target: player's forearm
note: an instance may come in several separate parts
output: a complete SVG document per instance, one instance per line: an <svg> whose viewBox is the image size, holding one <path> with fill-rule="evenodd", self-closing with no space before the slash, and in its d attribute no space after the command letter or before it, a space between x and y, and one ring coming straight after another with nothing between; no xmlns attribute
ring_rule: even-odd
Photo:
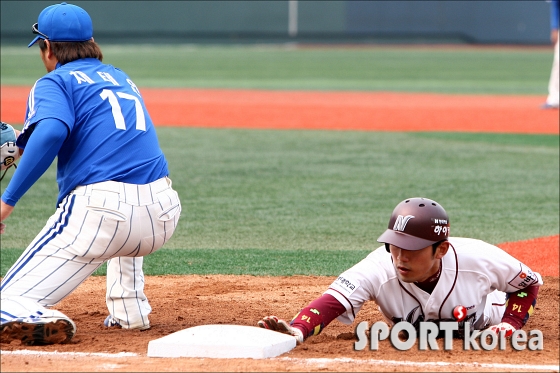
<svg viewBox="0 0 560 373"><path fill-rule="evenodd" d="M533 313L539 288L539 285L533 285L513 293L509 293L506 305L506 309L502 318L502 322L507 322L515 328L520 329L524 326L531 315Z"/></svg>
<svg viewBox="0 0 560 373"><path fill-rule="evenodd" d="M8 217L12 212L14 208L14 207L7 204L2 201L0 201L0 222L3 221L8 218Z"/></svg>
<svg viewBox="0 0 560 373"><path fill-rule="evenodd" d="M67 127L61 122L54 119L49 119L41 122L30 138L26 147L25 155L21 157L18 167L13 177L2 196L2 202L13 207L48 168L56 157L67 134Z"/></svg>
<svg viewBox="0 0 560 373"><path fill-rule="evenodd" d="M313 301L296 315L291 322L291 326L296 328L302 331L304 338L318 334L333 320L342 314L346 311L345 307L331 295L325 294Z"/></svg>

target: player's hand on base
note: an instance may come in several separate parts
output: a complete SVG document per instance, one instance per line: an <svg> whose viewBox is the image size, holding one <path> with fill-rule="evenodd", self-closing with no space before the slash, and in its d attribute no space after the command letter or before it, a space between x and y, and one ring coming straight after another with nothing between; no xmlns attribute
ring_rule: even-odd
<svg viewBox="0 0 560 373"><path fill-rule="evenodd" d="M275 331L294 336L298 343L303 343L304 339L303 334L300 330L289 325L285 320L279 319L275 316L266 316L261 320L257 323L259 327Z"/></svg>
<svg viewBox="0 0 560 373"><path fill-rule="evenodd" d="M502 323L489 327L489 329L493 331L497 334L499 335L502 330L505 334L505 338L513 336L512 335L516 330L512 325L506 322L502 322Z"/></svg>

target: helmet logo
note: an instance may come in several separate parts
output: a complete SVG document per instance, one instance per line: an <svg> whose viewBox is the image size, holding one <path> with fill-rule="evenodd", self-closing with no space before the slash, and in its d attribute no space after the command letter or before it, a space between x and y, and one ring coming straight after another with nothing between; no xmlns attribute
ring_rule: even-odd
<svg viewBox="0 0 560 373"><path fill-rule="evenodd" d="M415 216L409 215L406 216L398 215L393 228L394 231L398 231L403 232L405 229L407 224L410 219L415 218Z"/></svg>

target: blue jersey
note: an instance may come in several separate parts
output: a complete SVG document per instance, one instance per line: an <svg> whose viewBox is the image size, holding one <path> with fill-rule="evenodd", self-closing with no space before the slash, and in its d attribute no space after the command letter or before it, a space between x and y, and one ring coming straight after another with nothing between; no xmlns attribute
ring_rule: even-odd
<svg viewBox="0 0 560 373"><path fill-rule="evenodd" d="M134 184L146 184L168 175L167 162L159 146L156 132L141 95L137 87L125 73L119 69L93 58L86 58L60 65L35 83L29 95L24 128L16 144L24 149L36 123L44 119L53 118L60 120L67 126L68 134L64 143L58 153L57 178L59 189L59 202L78 185L84 185L111 180Z"/></svg>

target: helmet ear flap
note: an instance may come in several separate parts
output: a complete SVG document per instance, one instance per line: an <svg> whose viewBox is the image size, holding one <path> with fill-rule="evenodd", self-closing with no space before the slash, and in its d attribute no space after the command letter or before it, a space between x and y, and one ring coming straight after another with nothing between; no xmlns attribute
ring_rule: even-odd
<svg viewBox="0 0 560 373"><path fill-rule="evenodd" d="M390 244L388 243L383 244L385 245L385 248L387 252L390 252Z"/></svg>

